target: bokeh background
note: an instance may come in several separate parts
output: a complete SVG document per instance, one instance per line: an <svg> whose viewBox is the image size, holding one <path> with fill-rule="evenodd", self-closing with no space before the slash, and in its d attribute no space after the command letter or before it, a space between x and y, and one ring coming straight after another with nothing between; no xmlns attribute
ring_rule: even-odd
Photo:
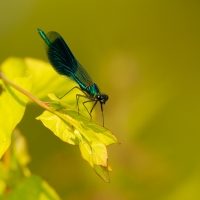
<svg viewBox="0 0 200 200"><path fill-rule="evenodd" d="M84 66L103 92L109 94L109 100L105 106L105 126L113 132L121 144L108 147L109 159L114 171L111 175L111 183L107 184L99 178L82 158L78 148L64 143L56 137L38 121L34 119L44 111L36 105L30 104L19 127L27 139L32 160L29 166L32 172L42 177L55 189L62 199L111 199L160 200L200 200L200 128L199 124L200 116L200 23L200 2L196 0L186 1L131 0L71 1L36 0L22 1L0 0L0 63L10 56L31 57L47 60L42 41L37 32L38 27L46 32L54 30L60 33L68 44L78 60ZM95 121L101 123L101 114L99 108L96 108L96 117Z"/></svg>

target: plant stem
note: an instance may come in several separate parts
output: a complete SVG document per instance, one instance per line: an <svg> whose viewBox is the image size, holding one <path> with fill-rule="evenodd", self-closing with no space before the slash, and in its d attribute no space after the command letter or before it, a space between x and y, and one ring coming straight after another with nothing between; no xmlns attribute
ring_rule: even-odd
<svg viewBox="0 0 200 200"><path fill-rule="evenodd" d="M48 103L44 102L43 102L34 96L33 95L22 88L14 83L10 80L1 72L0 73L0 79L4 80L3 81L11 86L22 93L26 96L28 97L37 104L50 112L57 115L59 117L65 121L67 121L72 124L74 123L72 122L70 122L72 121L68 119L58 112L52 109L48 106L46 104Z"/></svg>

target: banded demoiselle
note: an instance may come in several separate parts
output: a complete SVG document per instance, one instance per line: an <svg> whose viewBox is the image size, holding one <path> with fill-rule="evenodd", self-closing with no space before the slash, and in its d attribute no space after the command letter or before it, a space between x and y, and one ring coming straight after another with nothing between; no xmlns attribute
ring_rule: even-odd
<svg viewBox="0 0 200 200"><path fill-rule="evenodd" d="M98 101L100 103L102 115L103 123L103 127L104 125L104 120L103 105L108 99L108 95L100 93L98 86L94 83L89 75L79 62L76 59L67 45L62 37L56 32L52 31L46 34L41 30L39 28L38 31L40 35L45 42L46 45L45 45L48 58L51 64L55 70L58 74L66 76L77 83L79 87L76 86L67 92L63 97L71 91L76 88L83 92L83 94L76 94L77 105L78 109L78 114L79 112L79 107L78 102L80 97L83 97L88 99L87 101L83 102L83 105L87 111L90 116L90 120L92 120L92 112ZM94 102L94 103L90 111L89 112L87 108L84 104L88 102Z"/></svg>

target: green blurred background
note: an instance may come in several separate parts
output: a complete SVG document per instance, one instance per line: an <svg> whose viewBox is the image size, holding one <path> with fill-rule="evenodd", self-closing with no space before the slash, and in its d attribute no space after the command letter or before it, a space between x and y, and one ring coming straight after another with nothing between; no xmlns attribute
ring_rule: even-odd
<svg viewBox="0 0 200 200"><path fill-rule="evenodd" d="M165 1L151 0L135 1L131 0L71 1L36 0L22 1L0 0L0 61L3 62L8 56L31 57L47 60L42 41L37 32L38 27L46 32L54 30L60 33L68 44L76 57L89 73L102 90L109 95L109 100L105 106L105 126L113 132L121 144L108 147L109 159L114 171L111 175L111 183L107 184L99 178L82 158L78 148L64 143L56 137L39 122L35 119L43 110L34 105L29 105L19 128L28 140L29 150L32 160L29 166L32 172L44 178L58 193L62 199L100 199L173 200L200 200L200 129L199 125L200 111L200 82L199 78L200 70L200 1ZM101 123L101 113L97 105L95 121Z"/></svg>

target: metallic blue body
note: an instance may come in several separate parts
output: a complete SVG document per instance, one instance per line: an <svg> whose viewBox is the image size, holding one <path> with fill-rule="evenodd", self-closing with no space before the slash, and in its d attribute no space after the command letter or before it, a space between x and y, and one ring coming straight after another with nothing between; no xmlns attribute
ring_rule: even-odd
<svg viewBox="0 0 200 200"><path fill-rule="evenodd" d="M78 94L77 95L77 106L79 97L84 97L90 99L82 104L85 106L85 103L94 101L95 102L92 108L89 113L87 108L85 107L89 114L91 118L92 118L91 114L93 109L97 103L98 102L100 102L103 120L103 126L104 124L104 120L103 109L102 104L106 104L105 103L108 99L108 95L104 94L101 94L97 86L92 80L88 73L86 71L76 59L73 55L71 51L63 39L57 32L53 32L53 31L46 34L41 30L39 28L38 31L43 40L45 41L47 54L50 62L53 67L59 74L67 76L69 78L74 81L78 84L80 88L79 88L85 95L85 96Z"/></svg>

